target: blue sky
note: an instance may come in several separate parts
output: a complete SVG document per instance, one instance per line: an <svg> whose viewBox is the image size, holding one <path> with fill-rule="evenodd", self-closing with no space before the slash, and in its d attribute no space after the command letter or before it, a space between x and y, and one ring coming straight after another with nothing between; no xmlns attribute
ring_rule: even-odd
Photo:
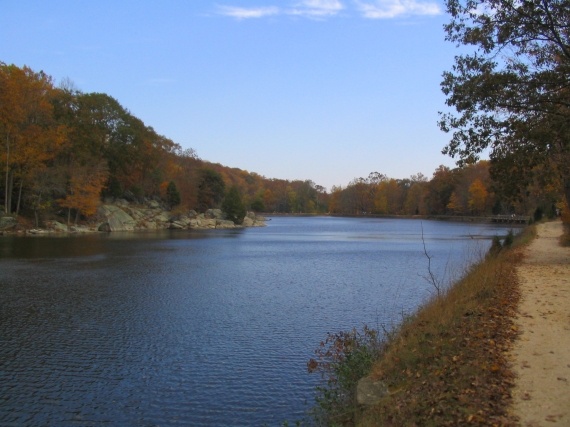
<svg viewBox="0 0 570 427"><path fill-rule="evenodd" d="M456 47L444 39L443 25L448 21L442 0L221 0L217 2L192 0L134 1L129 0L65 1L0 0L0 61L45 71L58 82L68 77L80 91L108 93L148 125L185 148L193 147L201 158L274 178L311 180L329 189L376 171L398 179L420 172L429 177L440 164L454 166L454 160L440 154L449 137L437 128L438 112L446 109L439 85L443 71L451 69Z"/></svg>

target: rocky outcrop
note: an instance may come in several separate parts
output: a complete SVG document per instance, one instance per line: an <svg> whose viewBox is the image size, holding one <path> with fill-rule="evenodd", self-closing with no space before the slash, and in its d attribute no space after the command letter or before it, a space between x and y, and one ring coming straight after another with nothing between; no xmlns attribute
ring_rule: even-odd
<svg viewBox="0 0 570 427"><path fill-rule="evenodd" d="M132 231L135 229L136 223L135 219L117 205L102 205L98 210L98 216L105 218L104 222L99 225L98 230L107 232L118 231Z"/></svg>
<svg viewBox="0 0 570 427"><path fill-rule="evenodd" d="M265 218L256 215L252 212L248 212L242 225L237 225L225 219L224 213L219 209L209 209L202 215L193 210L180 214L174 214L161 208L157 202L152 201L145 205L132 205L123 199L112 204L105 204L100 207L98 213L101 220L98 230L107 232L118 231L167 229L228 229L244 227L252 227L265 226Z"/></svg>
<svg viewBox="0 0 570 427"><path fill-rule="evenodd" d="M47 221L44 228L25 229L18 223L17 219L10 216L0 217L0 234L23 232L30 234L71 233L106 232L149 230L172 229L188 230L193 229L228 229L248 227L261 227L266 225L266 219L252 212L248 212L241 225L237 225L226 219L224 213L219 209L209 209L205 212L200 214L193 210L175 214L165 209L156 201L149 201L144 204L132 204L123 198L101 205L93 221L88 225L66 225L57 221Z"/></svg>

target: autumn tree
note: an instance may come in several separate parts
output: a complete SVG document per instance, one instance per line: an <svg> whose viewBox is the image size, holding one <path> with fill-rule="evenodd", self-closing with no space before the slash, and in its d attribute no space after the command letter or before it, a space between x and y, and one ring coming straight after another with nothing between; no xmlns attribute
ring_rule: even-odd
<svg viewBox="0 0 570 427"><path fill-rule="evenodd" d="M52 79L42 71L36 72L27 67L19 68L13 65L0 64L0 147L2 147L2 166L4 170L4 213L11 213L13 209L12 197L15 183L19 185L16 212L20 210L20 204L24 183L33 176L35 169L40 168L55 157L59 148L65 139L65 128L55 122L51 100L54 90Z"/></svg>
<svg viewBox="0 0 570 427"><path fill-rule="evenodd" d="M469 187L469 199L468 204L473 213L478 214L484 212L486 205L488 196L488 192L483 183L480 179L476 179Z"/></svg>
<svg viewBox="0 0 570 427"><path fill-rule="evenodd" d="M167 186L166 191L166 200L169 206L172 207L179 205L181 201L181 198L180 193L177 188L175 183L172 181L170 181Z"/></svg>
<svg viewBox="0 0 570 427"><path fill-rule="evenodd" d="M503 186L503 191L511 193L525 187L532 180L537 166L544 165L565 196L570 201L570 0L514 1L508 0L446 0L447 10L451 18L446 27L446 39L462 47L463 53L457 56L452 70L443 74L442 90L447 97L446 104L457 111L441 115L440 128L447 132L452 132L451 139L443 152L459 159L460 164L473 162L489 148L493 175Z"/></svg>
<svg viewBox="0 0 570 427"><path fill-rule="evenodd" d="M409 215L425 214L424 199L425 190L428 180L422 173L418 173L409 177L410 184L404 201L403 212Z"/></svg>
<svg viewBox="0 0 570 427"><path fill-rule="evenodd" d="M181 205L187 208L196 208L198 204L198 181L199 173L202 163L195 150L190 148L184 149L180 148L176 150L174 158L175 164L170 167L169 172L172 176L171 178L176 180L178 189L180 193Z"/></svg>
<svg viewBox="0 0 570 427"><path fill-rule="evenodd" d="M464 207L462 201L458 195L455 191L453 191L450 197L449 201L447 205L447 209L453 214L460 214L464 213Z"/></svg>
<svg viewBox="0 0 570 427"><path fill-rule="evenodd" d="M329 200L329 212L334 213L340 213L341 211L341 202L342 194L343 190L341 186L334 186L331 188L331 192Z"/></svg>
<svg viewBox="0 0 570 427"><path fill-rule="evenodd" d="M76 224L81 214L87 217L91 216L95 214L100 203L100 198L101 192L108 178L108 172L106 163L101 161L96 164L81 165L77 164L70 170L70 174L66 196L58 201L61 206L68 209L68 224L69 224L72 210L75 210L75 222Z"/></svg>
<svg viewBox="0 0 570 427"><path fill-rule="evenodd" d="M252 201L250 205L251 209L255 212L264 212L265 210L265 205L263 201L263 199L261 195L259 195Z"/></svg>
<svg viewBox="0 0 570 427"><path fill-rule="evenodd" d="M361 178L356 178L351 181L344 190L343 205L343 211L347 213L356 214L371 213L374 208L374 197L376 189L376 183L371 183L368 179L360 177Z"/></svg>
<svg viewBox="0 0 570 427"><path fill-rule="evenodd" d="M218 207L224 196L225 190L225 183L221 175L217 172L211 169L205 168L200 171L200 175L198 187L198 204L200 209L204 211L209 208L213 208Z"/></svg>
<svg viewBox="0 0 570 427"><path fill-rule="evenodd" d="M429 214L437 214L441 215L446 213L448 203L454 188L454 172L448 167L440 165L434 172L431 180L426 188L425 200Z"/></svg>
<svg viewBox="0 0 570 427"><path fill-rule="evenodd" d="M43 215L49 212L56 206L55 197L65 195L66 191L67 176L64 170L53 165L36 168L31 177L31 184L28 188L28 192L23 196L29 208L33 211L36 227L40 227L40 221Z"/></svg>
<svg viewBox="0 0 570 427"><path fill-rule="evenodd" d="M386 179L378 184L374 201L375 211L382 214L398 214L402 211L405 194L405 185L400 185L404 182L393 179Z"/></svg>

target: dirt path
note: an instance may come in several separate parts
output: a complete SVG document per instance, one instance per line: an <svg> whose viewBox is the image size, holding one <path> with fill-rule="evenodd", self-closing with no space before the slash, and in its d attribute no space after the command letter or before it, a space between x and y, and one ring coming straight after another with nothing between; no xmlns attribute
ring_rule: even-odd
<svg viewBox="0 0 570 427"><path fill-rule="evenodd" d="M551 426L570 426L570 248L559 247L558 241L563 229L560 220L537 225L538 236L526 250L524 260L517 270L521 284L522 299L517 325L522 333L513 350L513 366L517 376L513 397L513 413L519 417L521 426L526 427Z"/></svg>

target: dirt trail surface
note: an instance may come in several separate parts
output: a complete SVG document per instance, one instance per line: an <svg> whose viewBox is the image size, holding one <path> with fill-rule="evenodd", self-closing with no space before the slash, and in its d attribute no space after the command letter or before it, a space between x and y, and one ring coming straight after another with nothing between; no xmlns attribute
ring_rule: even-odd
<svg viewBox="0 0 570 427"><path fill-rule="evenodd" d="M561 247L558 242L564 228L559 220L538 225L537 230L538 236L526 249L524 259L517 271L521 286L522 299L517 324L521 334L513 349L513 366L516 376L513 398L513 414L519 417L521 426L526 427L551 426L570 426L570 248Z"/></svg>

